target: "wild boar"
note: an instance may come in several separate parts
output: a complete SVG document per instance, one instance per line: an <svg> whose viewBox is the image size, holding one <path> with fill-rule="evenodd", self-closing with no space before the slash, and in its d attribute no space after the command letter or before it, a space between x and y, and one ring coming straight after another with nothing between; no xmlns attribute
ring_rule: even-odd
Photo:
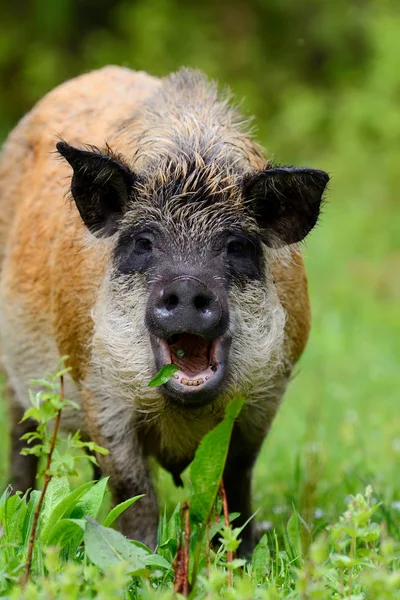
<svg viewBox="0 0 400 600"><path fill-rule="evenodd" d="M0 314L1 352L11 397L12 435L11 481L22 491L34 485L36 459L20 456L22 434L36 426L32 421L18 423L28 404L28 381L54 367L60 356L67 355L71 373L66 384L66 396L80 403L81 411L64 414L63 425L68 430L80 429L84 435L109 450L108 456L99 457L102 474L108 475L116 503L143 492L147 495L121 518L122 533L155 547L158 509L149 473L150 456L171 473L177 485L203 436L222 419L228 402L238 395L246 397L245 405L235 425L224 476L230 511L240 513L241 524L251 515L251 478L253 465L281 401L292 369L306 345L310 323L306 276L298 245L316 224L328 175L322 170L278 166L268 161L249 134L246 120L202 73L184 69L161 80L141 72L110 66L66 82L45 96L17 126L4 145L0 167ZM148 388L148 382L163 365L173 363L180 368L174 377L158 388ZM249 550L255 538L251 523L243 533L243 548Z"/></svg>

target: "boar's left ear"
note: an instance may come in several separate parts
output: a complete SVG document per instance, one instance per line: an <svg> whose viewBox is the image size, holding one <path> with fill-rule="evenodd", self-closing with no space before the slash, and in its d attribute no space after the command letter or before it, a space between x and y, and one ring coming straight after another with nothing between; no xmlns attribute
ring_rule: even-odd
<svg viewBox="0 0 400 600"><path fill-rule="evenodd" d="M102 154L96 151L82 150L73 147L62 141L57 143L56 148L72 167L74 171L71 184L71 192L82 219L89 230L97 237L108 237L116 232L120 221L126 209L129 197L135 178L131 171L110 154Z"/></svg>
<svg viewBox="0 0 400 600"><path fill-rule="evenodd" d="M277 167L266 170L251 177L244 185L245 198L250 202L250 207L262 230L262 238L267 245L277 247L299 242L307 235L317 222L320 211L322 196L330 177L324 171L307 168Z"/></svg>

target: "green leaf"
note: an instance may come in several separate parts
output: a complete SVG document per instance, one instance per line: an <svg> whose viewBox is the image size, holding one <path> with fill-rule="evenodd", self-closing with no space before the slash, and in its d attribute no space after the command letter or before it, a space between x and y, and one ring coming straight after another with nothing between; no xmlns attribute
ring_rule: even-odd
<svg viewBox="0 0 400 600"><path fill-rule="evenodd" d="M93 486L95 482L91 481L84 484L71 492L65 497L55 506L50 515L47 522L43 528L40 538L43 545L46 545L53 528L62 517L69 516L72 511L76 506L78 501L86 492L89 489Z"/></svg>
<svg viewBox="0 0 400 600"><path fill-rule="evenodd" d="M220 485L228 452L230 440L234 423L244 403L244 399L239 397L231 401L227 406L224 420L204 437L197 450L190 471L193 488L193 493L190 504L191 517L202 523L197 540L193 540L196 549L193 562L192 577L192 585L195 585L197 572L200 565L200 554L206 527L212 512Z"/></svg>
<svg viewBox="0 0 400 600"><path fill-rule="evenodd" d="M173 364L165 364L159 371L150 381L148 384L148 387L155 387L160 386L168 382L179 369L179 367Z"/></svg>
<svg viewBox="0 0 400 600"><path fill-rule="evenodd" d="M36 431L32 431L34 432L29 432L20 437L20 440L26 440L28 444L29 443L36 439L41 439L41 435Z"/></svg>
<svg viewBox="0 0 400 600"><path fill-rule="evenodd" d="M220 484L226 460L232 431L235 419L237 418L244 403L244 399L240 398L236 398L228 404L224 420L205 436L201 442L196 452L195 457L190 469L190 474L194 490L190 505L192 515L199 521L203 523L207 522L214 505Z"/></svg>
<svg viewBox="0 0 400 600"><path fill-rule="evenodd" d="M23 542L23 525L27 512L26 500L21 497L20 493L17 493L6 500L4 508L4 523L5 537L6 541L20 546Z"/></svg>
<svg viewBox="0 0 400 600"><path fill-rule="evenodd" d="M226 563L227 568L230 569L234 570L244 566L247 562L246 559L238 559L236 558L231 561Z"/></svg>
<svg viewBox="0 0 400 600"><path fill-rule="evenodd" d="M145 557L146 566L149 568L159 568L168 570L172 568L172 566L166 559L161 556L157 554L150 554Z"/></svg>
<svg viewBox="0 0 400 600"><path fill-rule="evenodd" d="M112 529L101 526L95 521L87 516L87 523L84 537L86 553L91 562L102 569L108 569L111 565L115 565L123 562L128 564L128 572L133 576L137 576L145 574L146 570L146 562L148 555L145 550L132 544L120 533Z"/></svg>
<svg viewBox="0 0 400 600"><path fill-rule="evenodd" d="M158 550L164 557L168 558L172 561L176 554L180 537L181 527L181 505L179 502L175 508L167 524L166 510L165 509L163 519L159 526L159 541Z"/></svg>
<svg viewBox="0 0 400 600"><path fill-rule="evenodd" d="M102 455L106 455L110 452L107 449L100 446L91 441L87 442L86 441L82 441L78 438L76 433L71 440L72 444L71 443L72 447L80 448L84 448L89 450L92 452L96 452Z"/></svg>
<svg viewBox="0 0 400 600"><path fill-rule="evenodd" d="M302 555L302 550L300 528L300 524L298 514L295 509L287 524L286 532L287 536L287 540L286 549L291 560L295 560L299 559Z"/></svg>
<svg viewBox="0 0 400 600"><path fill-rule="evenodd" d="M41 513L41 522L43 527L47 522L51 514L57 505L70 493L70 489L69 482L67 477L57 477L51 479L48 486L45 496L43 507Z"/></svg>
<svg viewBox="0 0 400 600"><path fill-rule="evenodd" d="M27 504L27 511L23 527L24 545L24 552L27 550L35 512L40 498L41 492L37 490L32 490L29 495L29 500Z"/></svg>
<svg viewBox="0 0 400 600"><path fill-rule="evenodd" d="M53 528L48 538L47 544L52 546L55 545L62 549L73 541L77 545L83 540L86 523L85 519L61 519Z"/></svg>
<svg viewBox="0 0 400 600"><path fill-rule="evenodd" d="M270 553L268 545L268 538L265 533L261 538L259 542L254 550L252 558L252 568L254 576L256 583L261 583L265 577L268 569L270 558Z"/></svg>
<svg viewBox="0 0 400 600"><path fill-rule="evenodd" d="M71 518L79 519L85 516L89 516L95 519L97 516L103 501L109 477L105 477L96 482L94 486L83 495L71 514Z"/></svg>
<svg viewBox="0 0 400 600"><path fill-rule="evenodd" d="M127 500L117 505L112 509L104 520L102 524L105 527L109 527L119 516L121 514L133 504L138 500L144 496L144 494L141 494Z"/></svg>
<svg viewBox="0 0 400 600"><path fill-rule="evenodd" d="M30 418L31 418L39 422L40 420L40 409L35 407L31 407L25 411L21 421L22 422Z"/></svg>

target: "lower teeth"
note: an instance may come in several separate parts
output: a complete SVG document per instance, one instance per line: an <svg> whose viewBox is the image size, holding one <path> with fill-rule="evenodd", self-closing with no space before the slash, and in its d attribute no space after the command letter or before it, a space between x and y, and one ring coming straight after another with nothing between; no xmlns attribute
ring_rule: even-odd
<svg viewBox="0 0 400 600"><path fill-rule="evenodd" d="M186 386L192 387L194 386L195 387L204 384L205 381L209 381L212 377L212 375L210 374L200 378L196 379L191 379L193 380L183 377L181 378L178 374L178 373L173 374L173 378L179 381L180 379L180 383ZM217 366L213 366L211 367L214 372L217 370Z"/></svg>
<svg viewBox="0 0 400 600"><path fill-rule="evenodd" d="M196 380L189 380L185 378L183 378L182 377L181 382L183 385L192 386L198 386L204 383L204 379L201 378ZM175 376L176 380L180 378ZM208 379L210 378L209 376Z"/></svg>

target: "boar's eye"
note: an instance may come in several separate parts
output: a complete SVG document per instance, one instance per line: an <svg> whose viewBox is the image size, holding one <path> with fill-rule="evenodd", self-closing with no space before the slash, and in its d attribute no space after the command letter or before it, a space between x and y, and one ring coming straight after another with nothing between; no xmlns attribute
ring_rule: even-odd
<svg viewBox="0 0 400 600"><path fill-rule="evenodd" d="M251 279L259 279L261 275L260 263L261 259L258 245L256 241L243 236L230 236L227 241L226 246L226 257L228 269L231 276L245 277Z"/></svg>
<svg viewBox="0 0 400 600"><path fill-rule="evenodd" d="M151 232L144 232L136 233L129 230L122 233L118 241L114 251L118 270L123 273L143 272L152 266L153 260L153 246L154 238Z"/></svg>
<svg viewBox="0 0 400 600"><path fill-rule="evenodd" d="M238 236L230 236L227 241L226 250L228 257L237 258L255 257L257 253L257 247L256 242L250 239L244 237Z"/></svg>
<svg viewBox="0 0 400 600"><path fill-rule="evenodd" d="M151 252L152 250L152 242L149 238L141 237L143 238L138 238L135 242L135 252L138 254L147 254Z"/></svg>
<svg viewBox="0 0 400 600"><path fill-rule="evenodd" d="M245 245L243 241L237 239L233 239L233 240L228 241L227 248L227 254L230 255L237 256L241 256L245 255L246 251Z"/></svg>

